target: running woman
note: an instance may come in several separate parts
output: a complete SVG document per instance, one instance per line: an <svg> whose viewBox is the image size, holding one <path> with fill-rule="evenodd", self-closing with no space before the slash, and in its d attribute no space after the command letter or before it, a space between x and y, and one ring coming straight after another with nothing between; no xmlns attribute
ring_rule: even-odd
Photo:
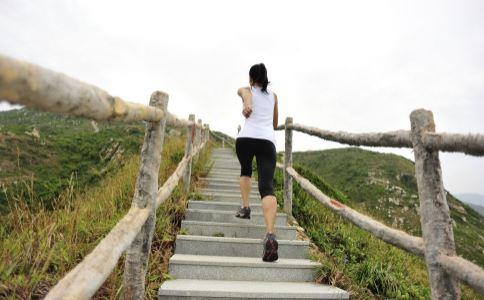
<svg viewBox="0 0 484 300"><path fill-rule="evenodd" d="M265 65L261 63L251 66L249 73L249 87L238 88L238 95L242 98L243 104L242 113L246 119L243 127L236 138L236 153L241 166L240 185L242 204L236 215L237 217L250 219L249 193L251 188L252 160L255 155L258 171L258 187L261 199L266 228L266 234L264 241L263 261L271 262L278 260L278 244L274 230L277 207L277 201L273 189L273 180L276 164L275 129L278 122L278 106L277 97L275 93L267 89L269 83Z"/></svg>

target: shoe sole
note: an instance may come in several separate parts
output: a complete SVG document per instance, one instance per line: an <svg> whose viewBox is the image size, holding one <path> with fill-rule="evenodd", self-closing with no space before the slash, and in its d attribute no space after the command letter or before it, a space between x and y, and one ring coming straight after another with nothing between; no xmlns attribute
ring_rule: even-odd
<svg viewBox="0 0 484 300"><path fill-rule="evenodd" d="M250 219L250 216L240 216L236 215L237 218L246 219Z"/></svg>

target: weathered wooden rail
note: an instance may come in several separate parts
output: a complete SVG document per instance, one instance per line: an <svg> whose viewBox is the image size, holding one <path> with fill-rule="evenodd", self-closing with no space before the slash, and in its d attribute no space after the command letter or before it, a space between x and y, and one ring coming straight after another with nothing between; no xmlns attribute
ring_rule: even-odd
<svg viewBox="0 0 484 300"><path fill-rule="evenodd" d="M484 269L456 255L451 218L443 184L438 151L459 152L477 156L484 156L484 134L458 134L436 133L432 112L421 109L412 112L410 116L411 131L403 130L380 133L353 133L329 131L293 123L292 117L286 118L285 124L278 126L275 130L285 130L285 145L284 164L278 163L278 167L284 169L284 209L288 214L292 214L292 185L294 180L307 192L333 211L382 240L408 252L424 257L426 262L431 290L432 299L456 299L460 298L459 280L464 282L481 294L484 294ZM293 131L298 131L327 140L359 146L400 147L413 148L415 159L415 165L420 204L420 217L422 229L422 237L416 237L399 230L394 229L374 220L327 196L309 181L297 173L292 166L292 141Z"/></svg>
<svg viewBox="0 0 484 300"><path fill-rule="evenodd" d="M292 215L292 185L294 180L307 192L333 211L379 238L404 250L425 257L433 299L455 299L460 297L459 279L484 295L484 272L482 268L456 255L452 226L441 175L438 151L459 152L477 156L484 156L484 134L458 134L436 133L432 113L424 110L416 110L410 115L411 129L381 133L358 133L334 132L292 123L292 118L287 118L285 125L278 126L278 130L285 129L285 149L284 164L278 164L284 171L284 210ZM195 122L195 116L191 114L188 120L181 119L167 111L168 95L158 91L152 94L149 106L128 102L96 87L39 66L0 55L0 98L14 104L21 104L38 109L97 120L136 121L142 120L147 122L141 157L141 163L131 208L98 245L48 293L47 299L87 299L93 295L114 269L121 255L126 252L123 283L123 296L128 299L139 299L144 297L144 285L155 222L155 213L158 206L168 198L181 178L184 182L184 190L188 192L192 161L208 141L210 134L208 125L202 125L202 121ZM416 237L378 222L328 197L292 168L292 136L294 130L328 140L352 145L413 148L420 202L420 213L423 237ZM174 173L158 189L158 175L166 123L187 128L187 139L184 156ZM224 138L213 134L225 144Z"/></svg>
<svg viewBox="0 0 484 300"><path fill-rule="evenodd" d="M188 192L192 161L209 140L209 127L200 120L196 124L194 115L190 115L189 120L183 120L168 112L168 94L158 91L151 95L149 106L128 102L110 95L104 90L39 66L0 55L0 99L15 104L19 104L47 111L88 118L100 121L112 120L121 121L146 121L146 129L141 154L141 161L131 208L128 212L84 259L51 289L46 299L90 299L115 268L121 255L126 252L123 283L123 298L128 299L142 299L145 294L145 279L156 218L156 210L169 196L182 177L184 182L184 190ZM173 173L158 190L158 176L165 131L165 127L167 123L173 126L187 127L187 139L184 156Z"/></svg>
<svg viewBox="0 0 484 300"><path fill-rule="evenodd" d="M225 136L221 136L213 132L211 132L211 135L215 137L217 139L222 143L222 148L225 148L225 144L232 148L235 148L235 145L224 137Z"/></svg>

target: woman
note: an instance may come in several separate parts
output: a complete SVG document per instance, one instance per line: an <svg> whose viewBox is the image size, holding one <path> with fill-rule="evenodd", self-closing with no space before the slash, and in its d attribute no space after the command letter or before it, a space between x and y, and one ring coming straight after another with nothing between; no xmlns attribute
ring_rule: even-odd
<svg viewBox="0 0 484 300"><path fill-rule="evenodd" d="M248 199L251 187L252 161L254 156L256 157L258 176L258 185L266 227L266 235L264 241L263 261L274 261L278 259L278 245L274 231L274 224L276 216L277 202L273 189L273 179L276 163L275 135L274 130L278 122L278 107L276 94L267 90L268 83L267 71L263 63L251 67L249 73L249 87L238 88L238 94L243 100L243 109L242 113L246 119L244 126L237 136L236 143L236 153L241 166L240 185L242 204L236 215L237 217L250 219L250 209Z"/></svg>

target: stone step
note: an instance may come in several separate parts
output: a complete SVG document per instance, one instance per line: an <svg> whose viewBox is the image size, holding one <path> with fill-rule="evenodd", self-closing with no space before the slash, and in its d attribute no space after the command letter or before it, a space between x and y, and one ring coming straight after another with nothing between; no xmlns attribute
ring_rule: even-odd
<svg viewBox="0 0 484 300"><path fill-rule="evenodd" d="M265 225L264 215L260 212L251 212L251 219L242 219L235 216L236 211L209 210L197 209L187 209L185 213L185 220L190 220L212 222L232 223L251 224L258 224ZM281 226L286 225L287 217L286 213L277 213L276 216L275 225Z"/></svg>
<svg viewBox="0 0 484 300"><path fill-rule="evenodd" d="M309 261L309 242L297 240L295 227L285 225L287 217L285 213L278 213L276 221L275 231L279 244L279 260L271 263L262 261L263 241L266 232L256 178L252 183L252 189L249 200L252 209L251 220L237 219L234 214L240 206L241 201L239 184L240 166L233 149L229 148L213 150L206 178L202 179L205 187L200 190L206 200L189 200L185 218L181 223L181 234L176 237L175 252L169 263L169 274L176 279L163 282L159 290L159 299L270 299L349 299L348 293L335 287L308 282L314 280L319 263Z"/></svg>
<svg viewBox="0 0 484 300"><path fill-rule="evenodd" d="M209 162L214 161L224 161L222 162L228 161L232 162L234 161L238 162L238 159L236 155L234 154L215 154L217 155L212 155Z"/></svg>
<svg viewBox="0 0 484 300"><path fill-rule="evenodd" d="M221 176L228 175L237 175L237 177L240 177L240 168L236 169L213 169L212 167L208 173L208 174L219 175L223 175Z"/></svg>
<svg viewBox="0 0 484 300"><path fill-rule="evenodd" d="M191 235L214 236L229 237L252 238L260 239L265 237L266 231L265 225L255 224L230 223L216 222L192 221L190 220L182 220L181 224L181 228L187 231ZM291 240L296 240L296 231L295 227L289 226L279 226L275 225L274 231L278 239Z"/></svg>
<svg viewBox="0 0 484 300"><path fill-rule="evenodd" d="M201 182L205 184L207 186L205 187L210 187L212 188L218 186L216 185L221 185L222 187L229 186L236 189L237 190L239 190L240 184L240 180L238 179L229 179L221 177L219 178L212 178L202 177L204 178L200 178ZM257 189L258 187L258 182L254 180L252 180L251 185L253 189Z"/></svg>
<svg viewBox="0 0 484 300"><path fill-rule="evenodd" d="M237 175L233 174L228 176L212 174L208 173L207 174L205 177L202 177L204 181L205 180L209 180L207 181L213 180L218 181L216 180L222 181L239 182L240 178L240 174L238 172ZM258 182L256 177L252 177L252 183L256 183Z"/></svg>
<svg viewBox="0 0 484 300"><path fill-rule="evenodd" d="M240 168L240 164L238 160L213 160L208 163L211 167L218 167L216 166L225 167L236 167Z"/></svg>
<svg viewBox="0 0 484 300"><path fill-rule="evenodd" d="M240 166L236 167L222 167L218 166L216 167L212 167L209 169L209 173L226 173L230 174L237 173L240 177L240 173L241 169Z"/></svg>
<svg viewBox="0 0 484 300"><path fill-rule="evenodd" d="M349 294L339 288L327 285L310 282L283 282L279 281L275 282L247 281L217 280L182 279L166 280L160 288L158 294L158 299L162 300L166 299L170 300L207 299L275 299L279 300L284 299L349 299Z"/></svg>
<svg viewBox="0 0 484 300"><path fill-rule="evenodd" d="M203 194L208 196L215 195L226 195L242 197L240 195L240 188L238 189L231 190L223 189L201 188L200 191ZM259 190L251 190L249 194L249 196L258 197L260 200L260 195L258 191Z"/></svg>
<svg viewBox="0 0 484 300"><path fill-rule="evenodd" d="M232 211L236 211L241 205L240 203L234 202L209 201L199 200L188 200L188 209L200 209L215 210ZM250 204L251 209L251 213L258 212L258 213L262 212L262 207L260 201L258 203Z"/></svg>
<svg viewBox="0 0 484 300"><path fill-rule="evenodd" d="M240 163L237 158L233 159L211 159L208 163L209 165L216 166L216 165L223 166L236 166L240 167Z"/></svg>
<svg viewBox="0 0 484 300"><path fill-rule="evenodd" d="M239 182L240 177L240 173L228 175L222 175L212 174L208 173L204 179L209 181L212 180L223 180L234 181ZM253 181L256 181L254 178Z"/></svg>
<svg viewBox="0 0 484 300"><path fill-rule="evenodd" d="M212 151L212 155L235 155L235 150L232 148L219 148L217 149L213 149Z"/></svg>
<svg viewBox="0 0 484 300"><path fill-rule="evenodd" d="M240 177L240 171L228 172L213 171L209 171L207 176L210 177L220 177L230 179L239 179Z"/></svg>
<svg viewBox="0 0 484 300"><path fill-rule="evenodd" d="M202 255L232 256L261 257L263 252L263 239L238 238L202 236L190 235L177 235L175 253L183 254ZM306 259L308 258L309 242L296 240L284 240L278 239L278 254L280 258Z"/></svg>
<svg viewBox="0 0 484 300"><path fill-rule="evenodd" d="M169 261L169 273L177 279L197 279L226 280L243 280L266 281L280 281L284 282L301 281L313 281L315 277L316 267L321 264L305 259L290 259L280 258L275 262L264 262L261 257L240 257L218 256L212 256L181 254L174 254Z"/></svg>
<svg viewBox="0 0 484 300"><path fill-rule="evenodd" d="M237 203L241 204L241 197L239 193L239 195L231 193L231 194L222 193L218 193L216 194L202 194L203 198L203 200L210 201L217 201L226 202ZM261 201L260 196L257 196L249 195L249 204L251 205L254 203L261 203Z"/></svg>
<svg viewBox="0 0 484 300"><path fill-rule="evenodd" d="M224 152L234 153L234 152L233 148L229 148L225 147L227 148L216 148L212 150L212 153L226 153Z"/></svg>
<svg viewBox="0 0 484 300"><path fill-rule="evenodd" d="M228 162L232 163L234 162L238 162L238 160L237 156L233 155L219 155L215 156L212 156L208 162L209 164L213 162Z"/></svg>
<svg viewBox="0 0 484 300"><path fill-rule="evenodd" d="M200 177L200 181L201 180L205 182L214 182L219 183L234 184L238 185L240 181L240 175L236 175L238 176L235 178L218 177L212 176L208 177ZM257 185L258 183L257 179L253 177L251 180L251 182L253 185Z"/></svg>
<svg viewBox="0 0 484 300"><path fill-rule="evenodd" d="M204 180L205 186L203 187L210 189L225 191L240 191L240 186L239 182L225 182L210 180ZM258 186L257 182L253 182L251 186L251 191L256 191L258 190Z"/></svg>
<svg viewBox="0 0 484 300"><path fill-rule="evenodd" d="M208 180L220 179L227 180L240 180L240 173L231 173L233 174L225 173L224 174L218 173L207 173L206 177L203 178L206 178Z"/></svg>
<svg viewBox="0 0 484 300"><path fill-rule="evenodd" d="M231 169L225 168L210 168L209 173L226 174L238 174L240 177L240 167L236 168L229 168Z"/></svg>
<svg viewBox="0 0 484 300"><path fill-rule="evenodd" d="M210 168L220 167L225 168L223 167L238 168L236 167L240 168L240 164L238 160L236 159L231 160L233 159L227 160L229 159L220 160L212 160L208 162L208 166L212 167Z"/></svg>
<svg viewBox="0 0 484 300"><path fill-rule="evenodd" d="M240 165L239 161L237 157L233 157L229 158L230 157L224 158L213 158L213 157L207 162L210 164L233 164Z"/></svg>

